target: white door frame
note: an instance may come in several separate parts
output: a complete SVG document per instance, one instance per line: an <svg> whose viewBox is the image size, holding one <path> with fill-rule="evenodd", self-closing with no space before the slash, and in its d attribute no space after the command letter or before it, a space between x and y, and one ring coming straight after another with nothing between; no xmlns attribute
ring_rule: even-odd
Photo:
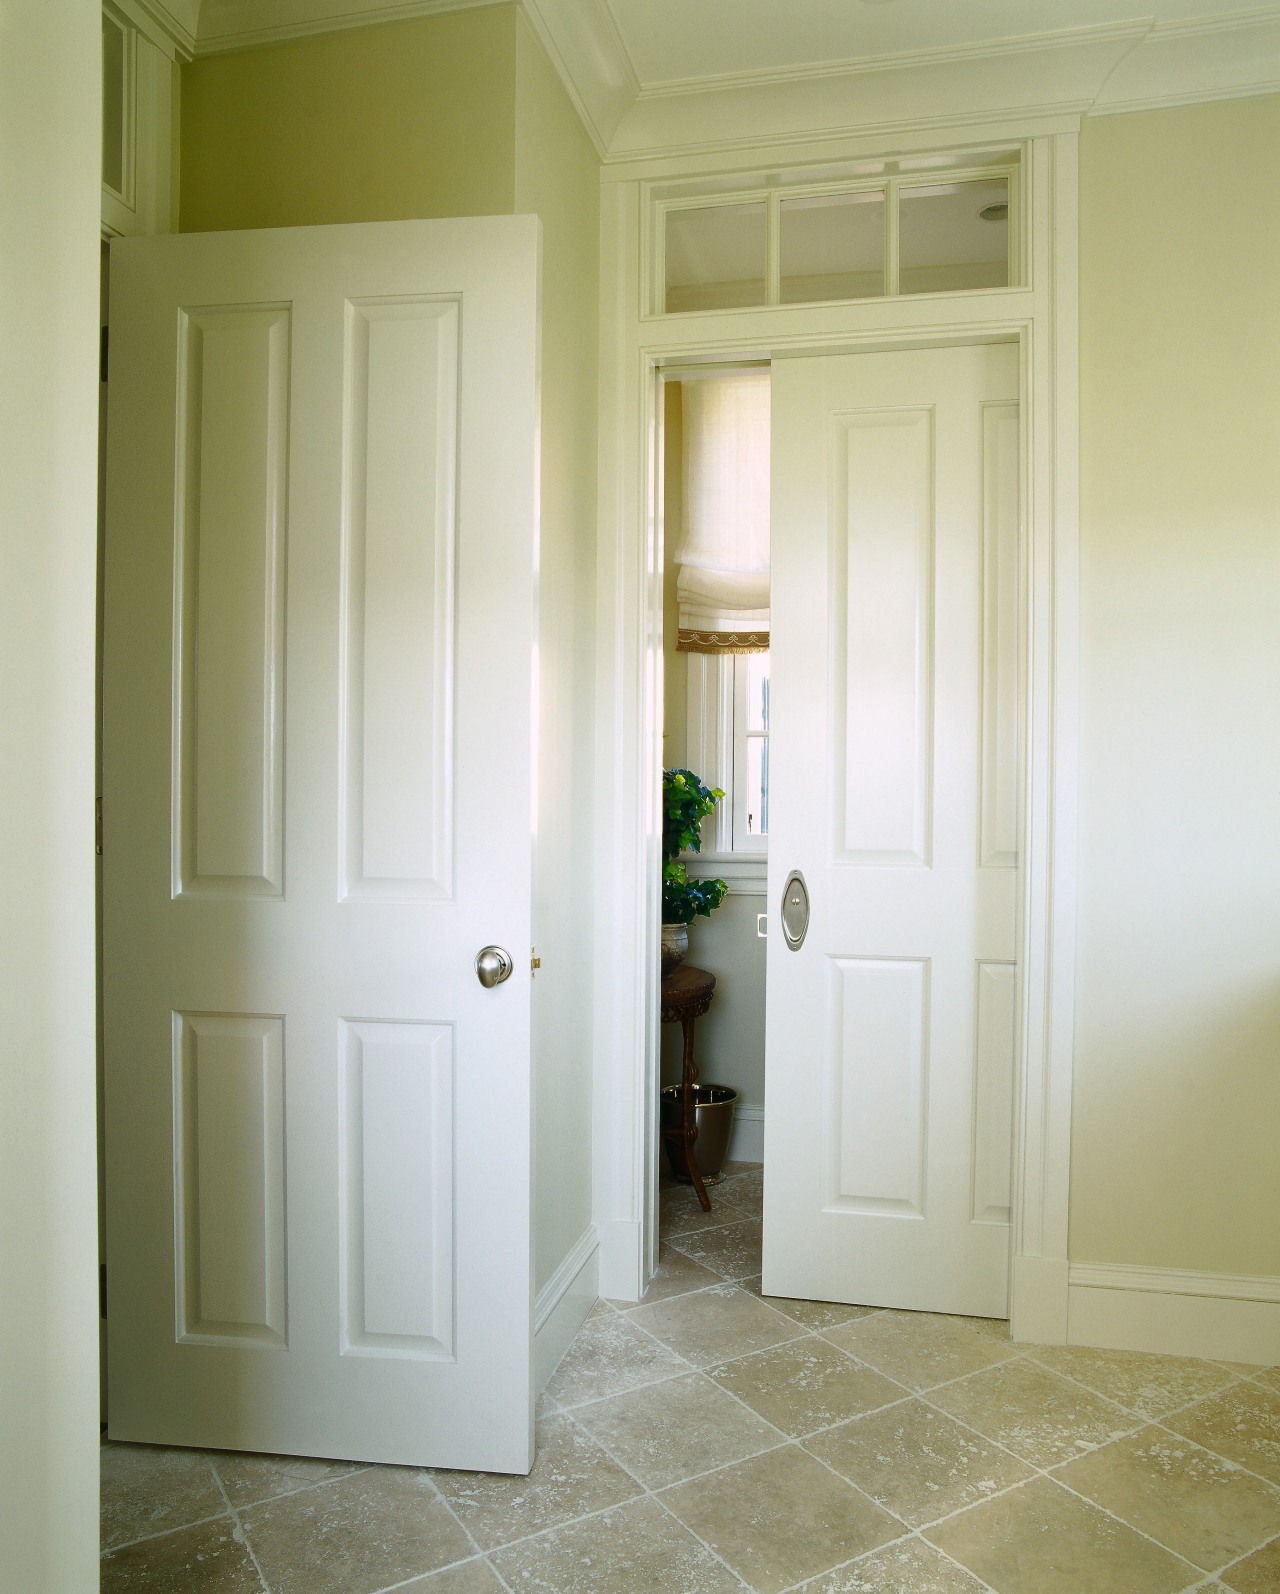
<svg viewBox="0 0 1280 1594"><path fill-rule="evenodd" d="M1019 1043L1015 1090L1010 1300L1014 1338L1063 1344L1067 1330L1067 1237L1073 1035L1078 661L1078 474L1077 133L1073 123L1021 137L1025 175L1025 287L976 293L666 316L647 316L650 196L643 174L606 172L602 197L600 537L598 567L596 891L602 917L595 962L594 1188L601 1245L601 1294L637 1299L655 1263L660 781L662 758L662 574L660 369L712 360L1008 340L1020 347L1023 529L1022 610L1022 886L1019 911Z"/></svg>

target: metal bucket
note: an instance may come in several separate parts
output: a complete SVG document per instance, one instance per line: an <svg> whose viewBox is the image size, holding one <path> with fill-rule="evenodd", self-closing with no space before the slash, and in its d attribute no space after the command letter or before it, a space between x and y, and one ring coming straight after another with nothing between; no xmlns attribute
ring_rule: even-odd
<svg viewBox="0 0 1280 1594"><path fill-rule="evenodd" d="M722 1170L727 1155L738 1092L732 1088L714 1084L697 1084L693 1089L697 1137L694 1147L694 1156L704 1183L716 1183L723 1177ZM662 1089L660 1095L661 1125L665 1128L681 1128L683 1121L683 1086L673 1085ZM692 1183L685 1164L683 1143L672 1139L664 1139L671 1176L681 1183Z"/></svg>

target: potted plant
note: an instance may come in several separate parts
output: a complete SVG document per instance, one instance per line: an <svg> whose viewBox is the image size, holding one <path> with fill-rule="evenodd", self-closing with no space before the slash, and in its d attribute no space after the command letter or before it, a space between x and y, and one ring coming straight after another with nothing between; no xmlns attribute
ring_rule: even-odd
<svg viewBox="0 0 1280 1594"><path fill-rule="evenodd" d="M700 852L702 821L713 812L724 791L708 787L688 769L666 769L663 776L662 973L665 978L682 960L688 951L688 924L697 916L708 916L720 905L728 889L724 879L690 879L680 855L687 850Z"/></svg>

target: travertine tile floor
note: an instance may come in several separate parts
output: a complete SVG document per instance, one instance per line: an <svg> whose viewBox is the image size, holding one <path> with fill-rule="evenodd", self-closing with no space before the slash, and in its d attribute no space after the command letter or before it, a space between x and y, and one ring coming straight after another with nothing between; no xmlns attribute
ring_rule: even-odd
<svg viewBox="0 0 1280 1594"><path fill-rule="evenodd" d="M760 1298L760 1169L734 1165L705 1216L688 1190L663 1190L661 1270L640 1306L599 1303L556 1373L541 1404L538 1462L528 1479L107 1445L103 1452L103 1594L366 1594L393 1589L425 1594L635 1594L731 1594L742 1589L837 1594L1155 1594L1203 1588L1267 1594L1280 1590L1280 1370L1106 1352L1014 1346L1000 1323Z"/></svg>

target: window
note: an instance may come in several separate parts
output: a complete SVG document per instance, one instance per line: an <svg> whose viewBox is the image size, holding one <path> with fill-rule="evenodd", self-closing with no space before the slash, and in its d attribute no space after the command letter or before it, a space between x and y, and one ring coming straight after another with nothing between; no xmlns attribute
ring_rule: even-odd
<svg viewBox="0 0 1280 1594"><path fill-rule="evenodd" d="M765 652L727 657L724 662L731 667L733 678L732 789L726 787L726 805L732 799L730 851L763 853L767 847L768 823L769 733L769 653Z"/></svg>

